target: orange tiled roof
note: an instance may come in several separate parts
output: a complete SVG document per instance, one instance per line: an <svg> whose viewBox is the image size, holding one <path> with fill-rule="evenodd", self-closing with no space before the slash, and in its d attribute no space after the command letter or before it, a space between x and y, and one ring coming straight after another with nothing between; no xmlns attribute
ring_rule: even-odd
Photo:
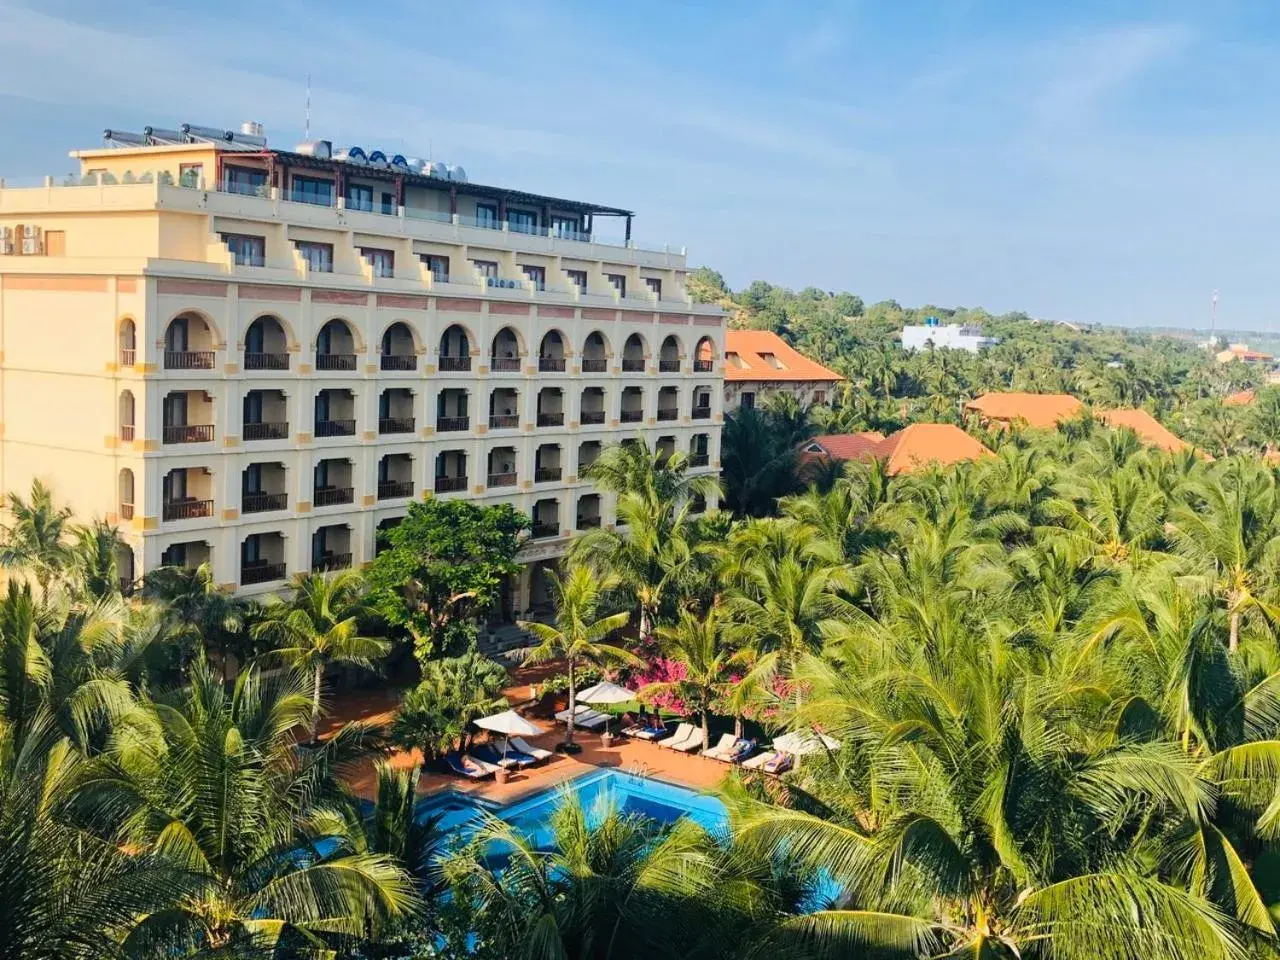
<svg viewBox="0 0 1280 960"><path fill-rule="evenodd" d="M911 425L886 437L874 432L815 437L802 448L804 459L811 460L821 455L811 449L815 444L831 458L841 460L881 458L888 460L889 474L908 472L935 464L946 466L960 462L974 460L992 453L985 446L958 427L950 424L919 423Z"/></svg>
<svg viewBox="0 0 1280 960"><path fill-rule="evenodd" d="M1036 428L1052 428L1060 421L1076 415L1082 408L1080 401L1068 394L1037 394L1021 392L987 393L966 404L964 409L975 411L987 419L1009 422L1024 420L1030 426Z"/></svg>
<svg viewBox="0 0 1280 960"><path fill-rule="evenodd" d="M1148 412L1141 409L1123 409L1099 410L1097 416L1111 427L1126 427L1134 430L1143 441L1159 449L1170 452L1177 452L1187 449L1189 445L1166 428Z"/></svg>
<svg viewBox="0 0 1280 960"><path fill-rule="evenodd" d="M731 329L726 331L726 360L724 367L726 381L735 382L799 381L838 382L845 378L798 352L775 333L768 331ZM772 355L777 363L777 367L766 360L764 355Z"/></svg>
<svg viewBox="0 0 1280 960"><path fill-rule="evenodd" d="M1233 406L1246 406L1252 404L1256 398L1255 390L1249 389L1234 393L1226 397L1223 401L1224 405Z"/></svg>

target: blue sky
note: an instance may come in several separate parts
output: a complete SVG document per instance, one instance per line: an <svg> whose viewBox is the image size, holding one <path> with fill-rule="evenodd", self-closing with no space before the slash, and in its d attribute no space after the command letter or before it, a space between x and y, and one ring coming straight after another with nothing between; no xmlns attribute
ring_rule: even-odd
<svg viewBox="0 0 1280 960"><path fill-rule="evenodd" d="M760 278L787 285L853 290L866 298L1021 309L1049 318L1125 324L1204 325L1215 287L1223 326L1275 331L1280 227L1280 3L984 2L977 0L614 4L601 2L337 3L327 0L210 4L0 0L0 176L69 172L68 147L96 145L102 128L263 121L275 145L290 146L301 136L305 74L312 73L314 133L331 139L462 163L474 180L633 208L639 242L689 247L690 263L716 266L735 287Z"/></svg>

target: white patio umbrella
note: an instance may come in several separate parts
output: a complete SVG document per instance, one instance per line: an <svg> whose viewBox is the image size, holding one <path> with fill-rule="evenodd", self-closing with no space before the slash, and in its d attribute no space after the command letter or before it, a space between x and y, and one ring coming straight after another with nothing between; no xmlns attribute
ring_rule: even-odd
<svg viewBox="0 0 1280 960"><path fill-rule="evenodd" d="M614 705L633 701L638 698L636 692L609 681L602 681L576 694L577 702L598 705ZM605 730L608 731L608 724L606 720Z"/></svg>
<svg viewBox="0 0 1280 960"><path fill-rule="evenodd" d="M817 733L809 730L790 732L774 739L773 746L775 750L798 756L815 753L823 749L830 750L837 750L840 745L839 741L824 734Z"/></svg>
<svg viewBox="0 0 1280 960"><path fill-rule="evenodd" d="M504 742L503 757L507 753L510 736L518 736L523 737L540 735L546 731L509 708L500 713L480 718L474 721L476 726L489 731L504 734Z"/></svg>

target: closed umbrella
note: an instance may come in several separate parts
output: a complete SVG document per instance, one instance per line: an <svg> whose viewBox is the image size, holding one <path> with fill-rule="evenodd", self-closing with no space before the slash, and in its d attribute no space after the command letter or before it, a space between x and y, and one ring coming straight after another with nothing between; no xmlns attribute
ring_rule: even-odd
<svg viewBox="0 0 1280 960"><path fill-rule="evenodd" d="M577 694L576 701L596 705L613 705L630 702L636 700L636 692L609 681L602 681ZM608 732L607 720L604 731Z"/></svg>
<svg viewBox="0 0 1280 960"><path fill-rule="evenodd" d="M509 709L500 713L480 718L475 721L476 726L489 731L504 734L504 743L503 756L508 752L510 736L528 737L540 735L545 731L513 710Z"/></svg>

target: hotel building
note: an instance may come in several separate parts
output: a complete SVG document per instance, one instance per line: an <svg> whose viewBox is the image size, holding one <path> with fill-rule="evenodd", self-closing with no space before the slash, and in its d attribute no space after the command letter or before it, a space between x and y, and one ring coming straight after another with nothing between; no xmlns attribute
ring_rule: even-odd
<svg viewBox="0 0 1280 960"><path fill-rule="evenodd" d="M530 567L555 560L575 533L614 521L614 503L582 478L584 469L608 446L640 435L660 450L689 452L696 471L718 471L723 399L724 316L718 307L694 304L685 294L685 253L637 246L631 239L631 211L470 183L461 169L311 141L291 151L271 149L253 124L239 130L107 131L104 147L73 152L82 172L68 183L0 187L0 490L24 492L38 476L82 518L103 517L118 524L129 546L120 570L130 581L163 564L211 564L220 585L247 593L277 590L293 572L357 567L374 557L378 531L398 522L412 500L436 497L512 503L534 521L520 558L528 565L504 612L517 613L539 603L540 586ZM606 221L617 225L617 242L600 239Z"/></svg>

